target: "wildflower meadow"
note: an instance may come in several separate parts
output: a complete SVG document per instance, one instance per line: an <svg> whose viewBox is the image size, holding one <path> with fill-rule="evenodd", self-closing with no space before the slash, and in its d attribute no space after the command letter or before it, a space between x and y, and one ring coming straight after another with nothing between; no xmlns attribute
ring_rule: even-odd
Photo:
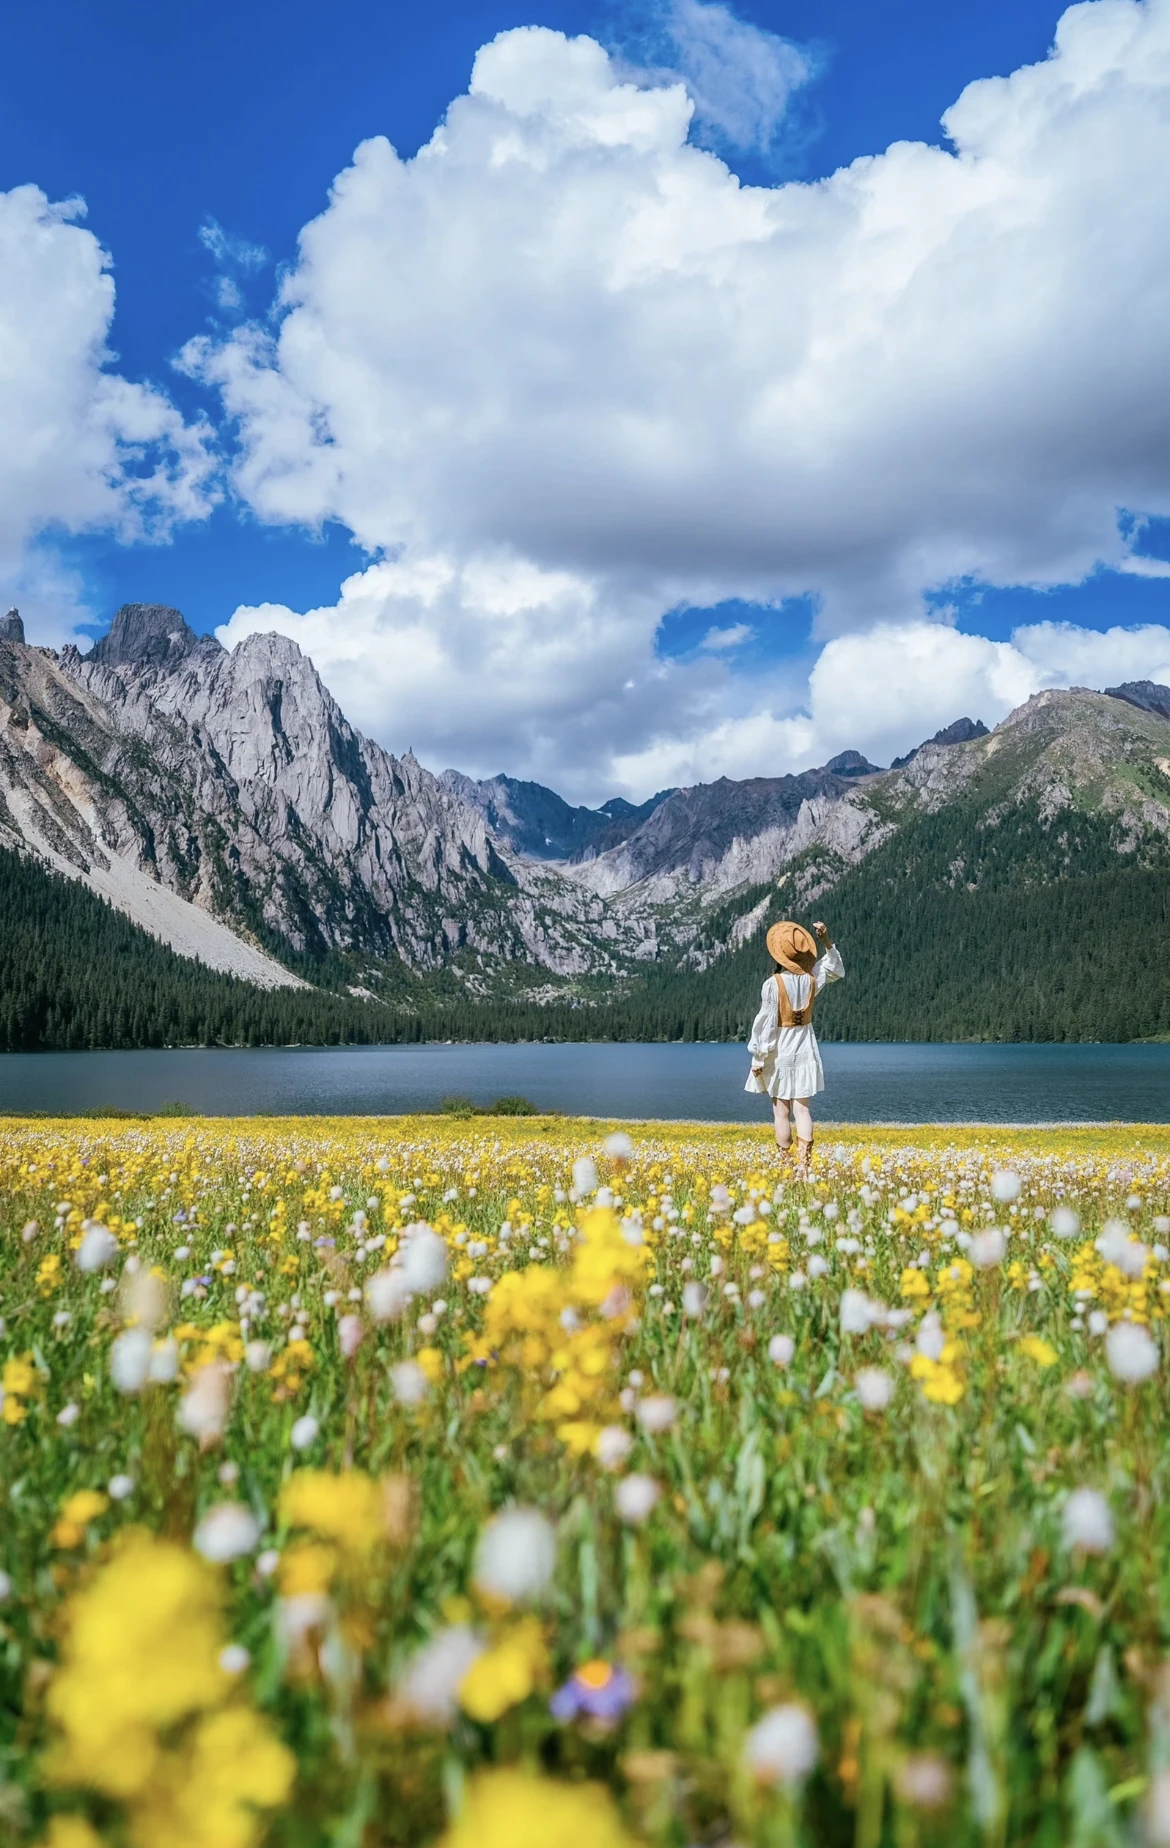
<svg viewBox="0 0 1170 1848"><path fill-rule="evenodd" d="M15 1121L0 1124L0 1478L0 1840L58 1848L634 1848L873 1848L1170 1843L1170 1473L1166 1432L1170 1282L1170 1131L828 1131L806 1186L759 1131L524 1120Z"/></svg>

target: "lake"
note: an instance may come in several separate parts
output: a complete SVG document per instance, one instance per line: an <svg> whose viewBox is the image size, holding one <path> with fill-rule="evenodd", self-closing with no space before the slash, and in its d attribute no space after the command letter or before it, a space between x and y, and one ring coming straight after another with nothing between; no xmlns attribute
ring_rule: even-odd
<svg viewBox="0 0 1170 1848"><path fill-rule="evenodd" d="M459 1093L482 1105L508 1094L521 1094L542 1110L617 1118L764 1122L765 1102L742 1091L748 1060L742 1047L721 1044L432 1045L334 1049L195 1050L0 1055L0 1112L71 1112L106 1105L147 1112L176 1101L206 1114L391 1114L433 1110L447 1094ZM816 1109L824 1123L1170 1121L1170 1045L936 1045L899 1043L822 1046L827 1088Z"/></svg>

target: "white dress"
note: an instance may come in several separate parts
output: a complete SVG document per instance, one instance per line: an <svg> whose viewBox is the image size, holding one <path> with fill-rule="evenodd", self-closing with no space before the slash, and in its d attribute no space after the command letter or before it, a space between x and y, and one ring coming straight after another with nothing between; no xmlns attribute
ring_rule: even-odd
<svg viewBox="0 0 1170 1848"><path fill-rule="evenodd" d="M776 980L770 976L762 986L761 1003L748 1044L753 1060L763 1064L762 1073L750 1072L744 1090L787 1100L810 1097L824 1089L824 1073L813 1025L785 1027L780 1026ZM811 975L780 972L793 1009L803 1009L810 997L810 982L818 995L826 984L844 977L843 961L836 946L830 946L815 964Z"/></svg>

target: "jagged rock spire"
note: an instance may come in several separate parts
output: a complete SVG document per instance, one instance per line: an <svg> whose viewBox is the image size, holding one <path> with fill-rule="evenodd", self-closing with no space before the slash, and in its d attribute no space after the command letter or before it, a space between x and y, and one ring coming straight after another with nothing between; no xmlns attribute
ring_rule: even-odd
<svg viewBox="0 0 1170 1848"><path fill-rule="evenodd" d="M189 655L196 653L221 654L221 645L211 636L197 636L177 609L162 605L130 603L119 608L106 635L97 640L87 659L105 666L151 665L172 668Z"/></svg>
<svg viewBox="0 0 1170 1848"><path fill-rule="evenodd" d="M0 620L0 641L5 641L23 644L26 640L23 622L16 607L11 607Z"/></svg>

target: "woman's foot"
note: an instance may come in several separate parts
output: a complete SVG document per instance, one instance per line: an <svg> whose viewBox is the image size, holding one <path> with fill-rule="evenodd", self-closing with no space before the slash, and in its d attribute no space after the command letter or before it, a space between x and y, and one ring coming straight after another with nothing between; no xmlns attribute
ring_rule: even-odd
<svg viewBox="0 0 1170 1848"><path fill-rule="evenodd" d="M797 1146L796 1177L805 1180L809 1179L813 1144L811 1140L799 1140Z"/></svg>

